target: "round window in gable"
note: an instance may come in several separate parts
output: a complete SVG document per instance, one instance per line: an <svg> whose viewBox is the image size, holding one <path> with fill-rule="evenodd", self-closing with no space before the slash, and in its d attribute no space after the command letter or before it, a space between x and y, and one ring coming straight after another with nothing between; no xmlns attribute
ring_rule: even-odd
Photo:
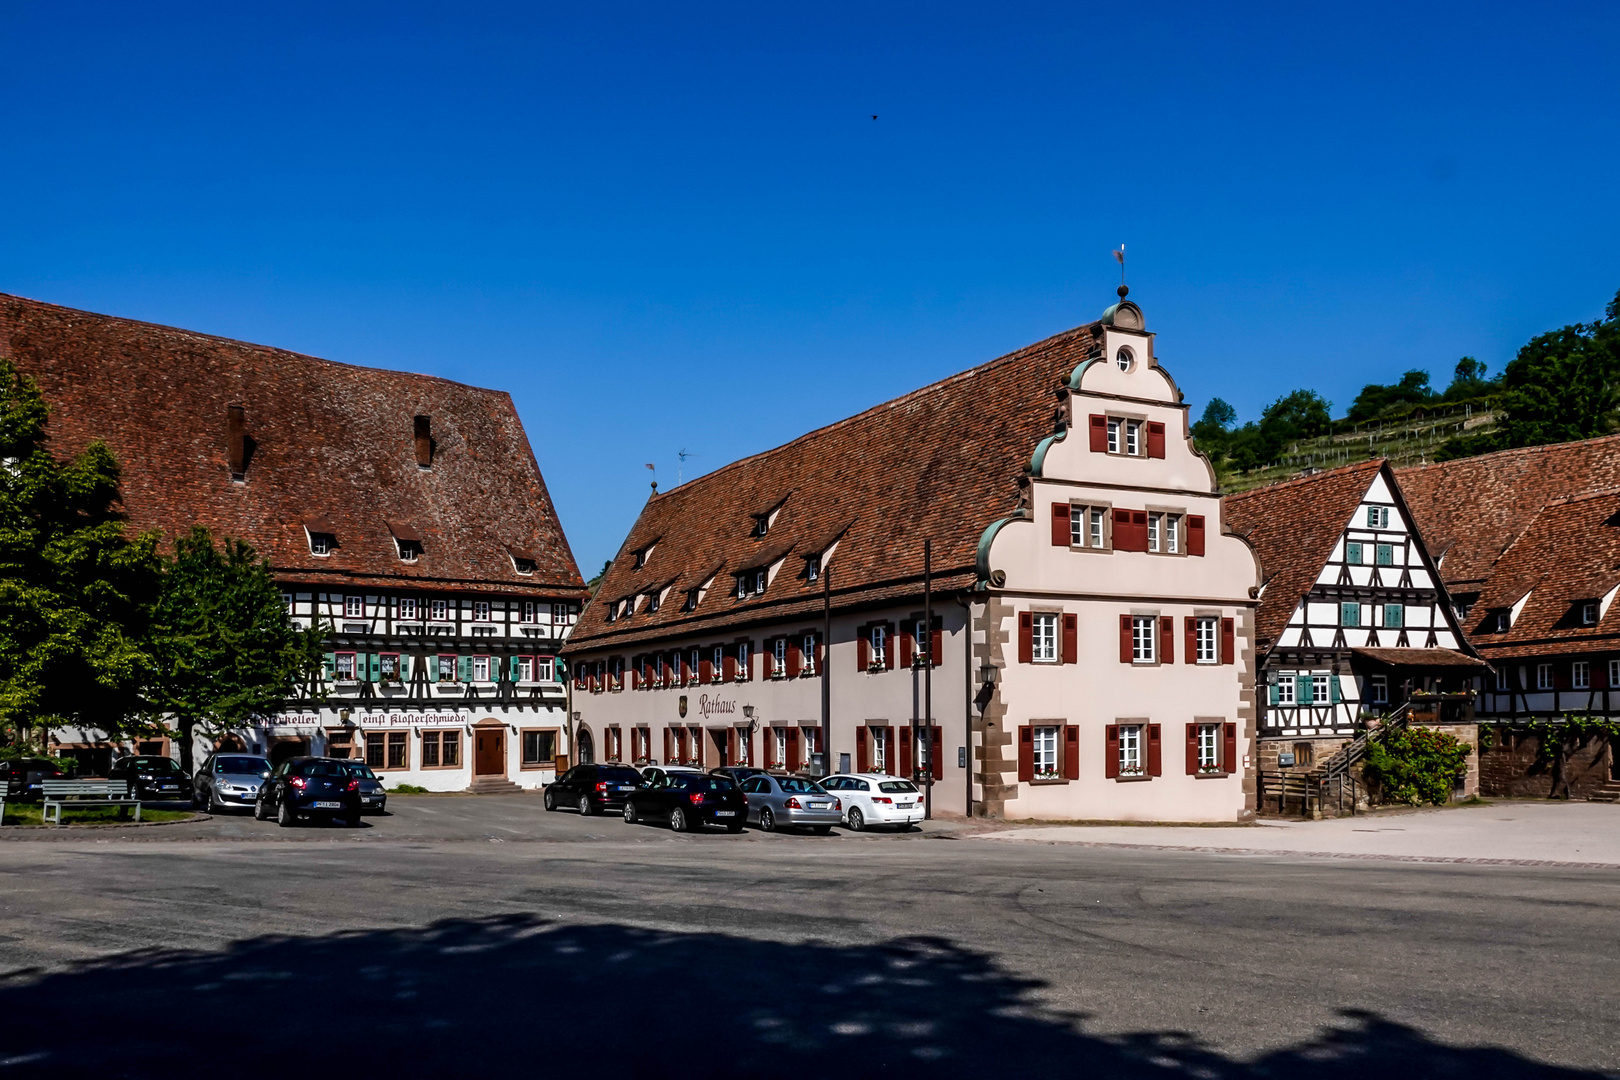
<svg viewBox="0 0 1620 1080"><path fill-rule="evenodd" d="M1134 353L1127 347L1121 347L1116 354L1116 366L1123 372L1129 372L1134 366Z"/></svg>

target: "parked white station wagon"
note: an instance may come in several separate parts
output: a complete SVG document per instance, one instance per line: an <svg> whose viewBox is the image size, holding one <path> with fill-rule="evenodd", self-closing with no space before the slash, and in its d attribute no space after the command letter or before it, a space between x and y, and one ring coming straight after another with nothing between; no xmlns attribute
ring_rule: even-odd
<svg viewBox="0 0 1620 1080"><path fill-rule="evenodd" d="M856 774L834 774L820 781L820 786L837 798L844 823L855 832L876 825L892 825L903 831L924 817L923 794L912 781L881 773L860 773Z"/></svg>

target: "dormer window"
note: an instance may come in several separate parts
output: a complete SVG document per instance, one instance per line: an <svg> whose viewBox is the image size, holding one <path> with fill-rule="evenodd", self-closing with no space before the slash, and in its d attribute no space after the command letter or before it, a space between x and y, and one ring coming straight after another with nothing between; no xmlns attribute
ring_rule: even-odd
<svg viewBox="0 0 1620 1080"><path fill-rule="evenodd" d="M771 514L753 514L754 526L751 535L756 538L763 537L768 533Z"/></svg>
<svg viewBox="0 0 1620 1080"><path fill-rule="evenodd" d="M1495 613L1492 619L1492 629L1497 633L1504 633L1508 632L1511 626L1511 613L1505 610Z"/></svg>
<svg viewBox="0 0 1620 1080"><path fill-rule="evenodd" d="M1596 600L1581 602L1580 609L1581 626L1595 626L1598 621L1598 604Z"/></svg>
<svg viewBox="0 0 1620 1080"><path fill-rule="evenodd" d="M316 556L323 557L329 556L336 545L335 536L329 533L319 532L310 532L309 537L309 544L311 553Z"/></svg>
<svg viewBox="0 0 1620 1080"><path fill-rule="evenodd" d="M805 574L807 582L815 582L820 578L821 560L819 555L813 555L806 558L806 570Z"/></svg>
<svg viewBox="0 0 1620 1080"><path fill-rule="evenodd" d="M514 572L526 576L533 575L536 569L537 561L533 553L527 550L512 546L507 546L506 550L512 562Z"/></svg>
<svg viewBox="0 0 1620 1080"><path fill-rule="evenodd" d="M687 590L684 604L682 610L686 612L694 611L698 604L700 589L696 588L692 588Z"/></svg>
<svg viewBox="0 0 1620 1080"><path fill-rule="evenodd" d="M661 591L654 591L647 594L647 612L650 614L659 612L660 607Z"/></svg>
<svg viewBox="0 0 1620 1080"><path fill-rule="evenodd" d="M536 568L535 563L532 559L524 558L514 558L514 568L516 573L527 576L535 574Z"/></svg>
<svg viewBox="0 0 1620 1080"><path fill-rule="evenodd" d="M421 556L422 547L419 541L396 539L396 546L399 559L405 563L416 563Z"/></svg>

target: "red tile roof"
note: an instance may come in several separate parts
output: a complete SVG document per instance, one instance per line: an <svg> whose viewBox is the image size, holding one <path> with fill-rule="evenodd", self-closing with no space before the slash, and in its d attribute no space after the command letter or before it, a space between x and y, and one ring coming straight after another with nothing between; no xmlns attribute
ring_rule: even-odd
<svg viewBox="0 0 1620 1080"><path fill-rule="evenodd" d="M0 295L0 352L37 381L52 410L49 428L55 452L71 455L96 438L105 441L122 465L124 505L133 528L176 536L197 523L248 542L271 561L282 580L371 583L387 578L421 587L583 596L583 583L509 395L419 375L345 365L287 351ZM243 484L232 482L227 461L227 407L243 405L250 450ZM418 468L412 418L430 416L434 453L431 470ZM310 553L304 523L314 522L335 532L339 547L326 559ZM393 537L419 533L424 553L414 565L399 561ZM508 546L534 553L537 573L520 576L507 554Z"/></svg>
<svg viewBox="0 0 1620 1080"><path fill-rule="evenodd" d="M1264 588L1256 618L1256 635L1263 648L1275 643L1303 596L1310 591L1377 474L1387 466L1383 458L1371 460L1223 497L1222 518L1229 530L1245 537L1254 547L1259 558Z"/></svg>
<svg viewBox="0 0 1620 1080"><path fill-rule="evenodd" d="M1610 490L1553 501L1541 509L1494 564L1471 614L1468 629L1472 643L1489 659L1579 652L1584 650L1615 649L1620 635L1620 605L1612 603L1595 626L1581 626L1579 604L1598 600L1620 583L1620 490ZM1506 633L1493 632L1495 613L1514 605L1528 593L1530 597Z"/></svg>
<svg viewBox="0 0 1620 1080"><path fill-rule="evenodd" d="M1495 560L1524 529L1542 506L1553 500L1594 490L1620 486L1620 435L1577 442L1516 449L1447 462L1398 469L1396 474L1409 506L1449 588L1468 592L1487 577Z"/></svg>
<svg viewBox="0 0 1620 1080"><path fill-rule="evenodd" d="M924 538L933 540L934 587L941 592L973 585L976 546L985 527L1017 508L1020 479L1039 440L1052 433L1059 385L1092 351L1095 338L1088 323L737 462L650 499L601 584L598 599L616 601L674 580L674 587L659 612L606 623L606 603L590 604L569 640L573 649L635 643L766 620L819 617L822 585L804 578L804 557L838 540L830 561L835 607L895 600L921 593ZM730 574L758 564L762 549L792 547L765 595L738 601ZM681 612L683 593L718 568L718 575L695 612ZM750 536L754 518L780 503L781 509L765 538ZM634 553L657 541L645 567L635 570Z"/></svg>

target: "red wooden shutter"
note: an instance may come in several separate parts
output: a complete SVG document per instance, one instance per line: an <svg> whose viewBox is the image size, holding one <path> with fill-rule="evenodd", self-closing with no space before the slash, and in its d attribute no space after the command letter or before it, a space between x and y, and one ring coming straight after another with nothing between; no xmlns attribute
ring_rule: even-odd
<svg viewBox="0 0 1620 1080"><path fill-rule="evenodd" d="M742 763L737 741L738 731L734 728L728 728L726 734L726 765L737 765Z"/></svg>
<svg viewBox="0 0 1620 1080"><path fill-rule="evenodd" d="M712 680L712 661L706 654L699 659L699 681L706 684ZM709 651L705 649L705 654Z"/></svg>
<svg viewBox="0 0 1620 1080"><path fill-rule="evenodd" d="M1147 425L1147 457L1164 459L1166 455L1165 440L1166 426L1160 422L1149 421Z"/></svg>
<svg viewBox="0 0 1620 1080"><path fill-rule="evenodd" d="M1133 533L1130 522L1130 514L1129 510L1115 509L1113 513L1112 546L1116 551L1134 551Z"/></svg>
<svg viewBox="0 0 1620 1080"><path fill-rule="evenodd" d="M1223 728L1223 738L1221 763L1223 770L1229 773L1239 772L1240 763L1237 756L1237 723L1224 723Z"/></svg>
<svg viewBox="0 0 1620 1080"><path fill-rule="evenodd" d="M943 627L941 618L936 617L930 629L929 638L930 643L931 663L935 668L943 664Z"/></svg>
<svg viewBox="0 0 1620 1080"><path fill-rule="evenodd" d="M1189 556L1205 556L1205 518L1200 515L1188 515L1187 520L1187 544Z"/></svg>
<svg viewBox="0 0 1620 1080"><path fill-rule="evenodd" d="M797 727L787 729L786 738L786 760L782 763L787 770L798 770L803 759L800 748L800 732Z"/></svg>
<svg viewBox="0 0 1620 1080"><path fill-rule="evenodd" d="M816 673L819 675L823 673L826 654L826 647L821 634L816 634L814 641L814 660L816 667Z"/></svg>
<svg viewBox="0 0 1620 1080"><path fill-rule="evenodd" d="M942 729L936 725L929 729L931 740L930 762L934 780L938 781L943 779L942 740Z"/></svg>
<svg viewBox="0 0 1620 1080"><path fill-rule="evenodd" d="M1065 612L1062 616L1061 660L1063 664L1077 664L1077 615Z"/></svg>
<svg viewBox="0 0 1620 1080"><path fill-rule="evenodd" d="M1107 725L1105 729L1105 778L1117 778L1119 774L1119 734L1118 725Z"/></svg>
<svg viewBox="0 0 1620 1080"><path fill-rule="evenodd" d="M1033 754L1032 728L1027 725L1019 727L1018 768L1018 779L1020 783L1032 782L1034 773Z"/></svg>
<svg viewBox="0 0 1620 1080"><path fill-rule="evenodd" d="M1033 613L1025 611L1018 614L1018 658L1020 663L1033 663Z"/></svg>
<svg viewBox="0 0 1620 1080"><path fill-rule="evenodd" d="M1065 779L1079 780L1079 740L1078 735L1079 729L1077 725L1066 725L1062 728L1064 737L1062 774Z"/></svg>
<svg viewBox="0 0 1620 1080"><path fill-rule="evenodd" d="M869 629L864 627L857 630L857 658L858 670L863 672L869 669L871 664Z"/></svg>
<svg viewBox="0 0 1620 1080"><path fill-rule="evenodd" d="M909 629L909 622L907 628L903 628L898 636L898 643L900 651L900 667L909 668L912 664L914 655L913 640L914 633Z"/></svg>
<svg viewBox="0 0 1620 1080"><path fill-rule="evenodd" d="M896 631L895 623L886 624L887 646L885 650L885 670L894 670L896 649L895 645Z"/></svg>
<svg viewBox="0 0 1620 1080"><path fill-rule="evenodd" d="M708 740L705 732L701 729L690 730L690 740L693 745L693 756L698 766L706 766L706 744Z"/></svg>
<svg viewBox="0 0 1620 1080"><path fill-rule="evenodd" d="M856 773L865 773L869 771L869 731L865 728L856 728Z"/></svg>
<svg viewBox="0 0 1620 1080"><path fill-rule="evenodd" d="M1148 536L1147 515L1146 511L1131 511L1131 518L1133 546L1131 550L1141 552L1148 552Z"/></svg>
<svg viewBox="0 0 1620 1080"><path fill-rule="evenodd" d="M914 772L912 765L913 753L912 739L915 730L909 726L898 729L904 736L898 740L899 760L898 775L907 779L913 778Z"/></svg>
<svg viewBox="0 0 1620 1080"><path fill-rule="evenodd" d="M1071 506L1066 502L1057 502L1052 505L1051 542L1053 546L1069 547L1071 543L1070 518Z"/></svg>
<svg viewBox="0 0 1620 1080"><path fill-rule="evenodd" d="M1092 414L1089 419L1090 443L1090 452L1107 453L1107 419L1105 415Z"/></svg>
<svg viewBox="0 0 1620 1080"><path fill-rule="evenodd" d="M1159 639L1158 643L1160 650L1159 661L1164 664L1174 664L1174 618L1169 616L1162 616L1159 621Z"/></svg>
<svg viewBox="0 0 1620 1080"><path fill-rule="evenodd" d="M664 731L664 740L663 761L666 765L671 763L676 755L674 733L672 729L666 728Z"/></svg>
<svg viewBox="0 0 1620 1080"><path fill-rule="evenodd" d="M734 653L734 648L725 650L722 657L722 679L727 682L738 681L738 670L737 659Z"/></svg>
<svg viewBox="0 0 1620 1080"><path fill-rule="evenodd" d="M1147 729L1147 765L1148 775L1156 777L1162 775L1161 732L1161 727L1157 724L1148 724Z"/></svg>
<svg viewBox="0 0 1620 1080"><path fill-rule="evenodd" d="M634 690L639 688L640 657L631 657L631 667L629 673L629 683L630 689Z"/></svg>
<svg viewBox="0 0 1620 1080"><path fill-rule="evenodd" d="M795 678L800 675L802 668L802 646L795 640L789 638L786 649L786 677Z"/></svg>
<svg viewBox="0 0 1620 1080"><path fill-rule="evenodd" d="M1229 665L1235 663L1235 620L1231 618L1222 618L1220 622L1220 662L1224 665Z"/></svg>
<svg viewBox="0 0 1620 1080"><path fill-rule="evenodd" d="M1195 664L1197 660L1197 633L1198 621L1196 617L1190 616L1184 618L1184 662L1188 664Z"/></svg>
<svg viewBox="0 0 1620 1080"><path fill-rule="evenodd" d="M1132 633L1133 625L1132 615L1120 615L1120 661L1127 664L1132 663L1134 658Z"/></svg>
<svg viewBox="0 0 1620 1080"><path fill-rule="evenodd" d="M1186 774L1191 775L1197 775L1199 766L1198 742L1199 730L1199 725L1195 723L1189 723L1185 725L1186 735Z"/></svg>

